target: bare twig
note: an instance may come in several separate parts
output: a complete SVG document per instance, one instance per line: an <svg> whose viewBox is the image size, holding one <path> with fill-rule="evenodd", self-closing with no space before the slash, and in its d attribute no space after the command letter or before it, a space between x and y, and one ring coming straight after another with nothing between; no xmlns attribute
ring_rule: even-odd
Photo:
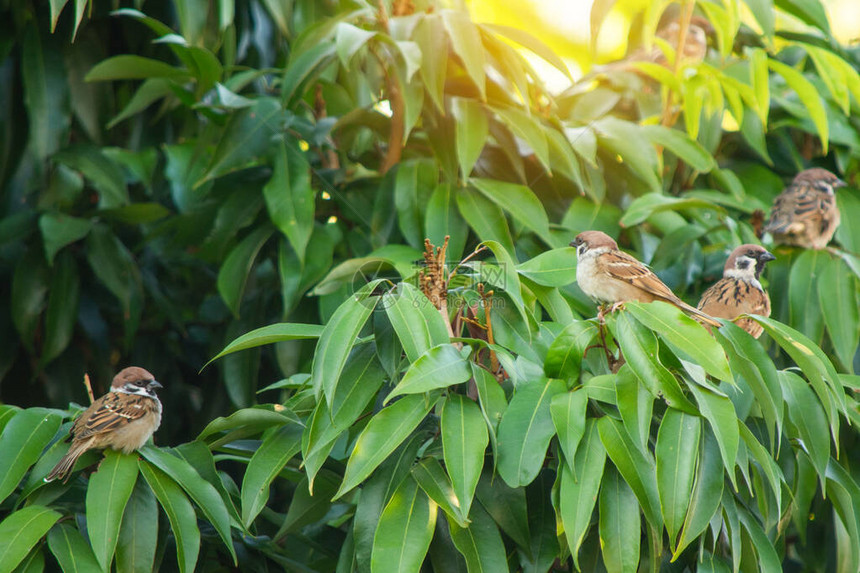
<svg viewBox="0 0 860 573"><path fill-rule="evenodd" d="M86 372L84 375L84 384L86 388L90 403L91 405L94 401L94 394L91 385L90 378Z"/></svg>

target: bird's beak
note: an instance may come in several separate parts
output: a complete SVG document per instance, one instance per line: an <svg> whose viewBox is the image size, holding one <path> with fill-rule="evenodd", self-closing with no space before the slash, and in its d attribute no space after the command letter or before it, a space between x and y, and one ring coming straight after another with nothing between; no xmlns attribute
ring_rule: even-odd
<svg viewBox="0 0 860 573"><path fill-rule="evenodd" d="M569 244L570 247L572 247L576 248L577 246L575 242L576 241L571 241Z"/></svg>
<svg viewBox="0 0 860 573"><path fill-rule="evenodd" d="M148 387L151 388L156 389L163 388L163 385L158 382L159 381L153 380L152 381L148 383Z"/></svg>
<svg viewBox="0 0 860 573"><path fill-rule="evenodd" d="M849 185L844 181L840 179L837 179L832 187L836 188L845 187Z"/></svg>
<svg viewBox="0 0 860 573"><path fill-rule="evenodd" d="M759 257L759 261L766 262L771 261L777 259L774 255L769 252L765 251L765 252L761 253Z"/></svg>

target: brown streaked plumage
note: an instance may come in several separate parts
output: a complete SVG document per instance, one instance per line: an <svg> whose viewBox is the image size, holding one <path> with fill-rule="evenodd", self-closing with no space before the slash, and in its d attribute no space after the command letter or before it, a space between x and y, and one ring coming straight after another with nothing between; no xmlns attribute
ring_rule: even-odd
<svg viewBox="0 0 860 573"><path fill-rule="evenodd" d="M127 367L114 377L110 391L98 399L77 418L72 427L68 439L72 444L66 454L46 477L45 481L67 478L78 458L87 450L108 448L129 453L142 446L160 425L162 406L154 390L162 387L147 370L137 367Z"/></svg>
<svg viewBox="0 0 860 573"><path fill-rule="evenodd" d="M776 258L761 246L752 244L745 244L734 249L725 264L723 278L704 292L698 305L699 309L711 316L733 320L743 314L752 314L769 317L771 312L770 299L758 279L766 263ZM750 318L741 318L735 323L757 339L763 332L762 326Z"/></svg>
<svg viewBox="0 0 860 573"><path fill-rule="evenodd" d="M577 282L584 293L597 302L611 303L613 308L622 303L630 301L649 302L658 300L670 303L714 326L721 325L716 320L684 302L671 291L647 266L630 255L619 250L615 241L607 235L599 231L586 231L579 234L570 245L577 249Z"/></svg>
<svg viewBox="0 0 860 573"><path fill-rule="evenodd" d="M769 219L764 228L765 232L771 233L775 243L814 249L821 249L827 246L840 222L840 214L835 201L835 189L847 185L829 170L818 168L812 168L800 172L783 192L775 198Z"/></svg>

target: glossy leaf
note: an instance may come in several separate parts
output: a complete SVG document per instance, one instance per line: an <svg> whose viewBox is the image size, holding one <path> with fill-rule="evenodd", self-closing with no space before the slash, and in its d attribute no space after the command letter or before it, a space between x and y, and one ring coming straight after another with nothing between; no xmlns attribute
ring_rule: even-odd
<svg viewBox="0 0 860 573"><path fill-rule="evenodd" d="M66 523L59 523L50 529L47 536L48 546L60 565L63 571L98 571L103 569L83 535L74 527Z"/></svg>
<svg viewBox="0 0 860 573"><path fill-rule="evenodd" d="M456 199L459 211L461 215L482 241L497 240L509 252L514 252L513 240L504 213L500 207L481 193L473 189L466 188L457 190Z"/></svg>
<svg viewBox="0 0 860 573"><path fill-rule="evenodd" d="M737 459L739 440L739 431L737 425L737 416L733 404L727 397L718 395L706 388L700 387L694 384L688 385L693 393L703 417L707 419L717 439L724 466L731 481L735 484L735 474L734 470Z"/></svg>
<svg viewBox="0 0 860 573"><path fill-rule="evenodd" d="M608 417L598 419L597 426L601 441L608 455L624 479L628 483L638 499L647 521L656 527L662 527L663 523L662 514L660 508L655 467L653 459L644 453L634 444L620 423Z"/></svg>
<svg viewBox="0 0 860 573"><path fill-rule="evenodd" d="M715 513L719 510L725 481L720 452L716 439L713 434L705 429L702 433L701 445L699 449L695 480L681 534L676 545L672 544L673 558L674 560L685 548L705 530Z"/></svg>
<svg viewBox="0 0 860 573"><path fill-rule="evenodd" d="M61 420L59 416L41 408L33 408L24 410L18 413L6 424L0 437L0 500L5 500L15 489L28 470L39 458L43 449L54 436L60 426Z"/></svg>
<svg viewBox="0 0 860 573"><path fill-rule="evenodd" d="M249 462L243 476L241 501L242 511L242 520L246 528L250 526L256 517L264 507L269 497L269 486L290 459L301 450L302 426L294 424L288 424L275 430L265 438Z"/></svg>
<svg viewBox="0 0 860 573"><path fill-rule="evenodd" d="M383 295L382 303L386 313L399 338L408 359L412 362L416 361L431 348L448 342L449 335L445 324L445 320L433 304L423 293L410 283L404 282L399 284L392 290Z"/></svg>
<svg viewBox="0 0 860 573"><path fill-rule="evenodd" d="M211 359L207 364L228 354L255 347L290 340L297 340L319 338L323 331L323 326L314 324L281 323L262 327L251 331L237 338L228 344L224 349Z"/></svg>
<svg viewBox="0 0 860 573"><path fill-rule="evenodd" d="M435 245L442 245L446 236L450 237L446 253L449 261L458 261L462 257L468 232L468 228L456 205L456 194L460 192L447 183L442 183L437 186L426 205L424 225L427 237Z"/></svg>
<svg viewBox="0 0 860 573"><path fill-rule="evenodd" d="M201 477L194 467L181 458L171 454L167 451L146 446L138 450L148 462L165 472L188 493L217 532L235 561L236 555L231 541L230 528L230 518L224 502L215 488Z"/></svg>
<svg viewBox="0 0 860 573"><path fill-rule="evenodd" d="M561 287L566 286L576 281L576 251L569 246L545 252L517 266L517 270L520 274L541 285L552 287Z"/></svg>
<svg viewBox="0 0 860 573"><path fill-rule="evenodd" d="M330 417L335 428L344 429L350 426L361 414L370 402L376 395L386 376L384 369L379 360L376 346L372 344L364 344L353 348L341 375L341 380L334 392L330 409Z"/></svg>
<svg viewBox="0 0 860 573"><path fill-rule="evenodd" d="M575 321L558 334L548 350L544 366L545 374L551 378L558 378L566 380L577 380L579 376L581 363L588 347L597 335L598 329L593 323L584 321Z"/></svg>
<svg viewBox="0 0 860 573"><path fill-rule="evenodd" d="M531 483L537 475L543 463L548 445L555 432L550 413L550 406L554 396L566 390L563 382L555 379L538 378L523 383L517 389L501 420L498 437L498 469L500 477L511 487L519 487Z"/></svg>
<svg viewBox="0 0 860 573"><path fill-rule="evenodd" d="M481 104L473 100L464 98L452 98L452 113L456 121L455 126L457 153L461 174L463 178L469 177L475 164L479 157L487 139L489 129L486 112Z"/></svg>
<svg viewBox="0 0 860 573"><path fill-rule="evenodd" d="M176 550L179 569L182 573L190 573L194 571L198 558L200 546L200 531L197 525L196 515L192 506L182 489L162 471L157 467L144 460L140 460L139 465L141 473L147 482L167 515L176 543Z"/></svg>
<svg viewBox="0 0 860 573"><path fill-rule="evenodd" d="M668 197L660 193L650 193L635 199L625 212L619 223L623 227L630 227L640 224L657 213L668 211L691 210L701 211L707 209L715 211L719 214L726 213L722 207L704 199Z"/></svg>
<svg viewBox="0 0 860 573"><path fill-rule="evenodd" d="M408 436L434 406L437 398L423 395L404 396L380 411L373 417L358 437L347 465L342 484L334 497L338 498L355 487L370 475Z"/></svg>
<svg viewBox="0 0 860 573"><path fill-rule="evenodd" d="M464 512L462 508L448 476L438 460L432 457L426 457L412 467L411 475L431 500L439 506L453 522L463 527L467 527L469 523L468 514Z"/></svg>
<svg viewBox="0 0 860 573"><path fill-rule="evenodd" d="M478 89L482 99L485 99L485 59L484 50L480 40L480 34L466 12L446 10L441 13L442 20L447 31L449 41L454 52L461 60L470 79Z"/></svg>
<svg viewBox="0 0 860 573"><path fill-rule="evenodd" d="M423 393L440 388L446 388L467 381L471 376L471 370L468 363L453 344L442 344L431 348L422 354L407 370L400 382L386 397L386 403L398 395Z"/></svg>
<svg viewBox="0 0 860 573"><path fill-rule="evenodd" d="M54 257L62 248L83 238L88 234L93 225L92 221L73 217L59 213L45 213L39 219L39 228L43 236L46 256L49 264L53 263Z"/></svg>
<svg viewBox="0 0 860 573"><path fill-rule="evenodd" d="M682 527L691 499L691 494L695 474L697 453L700 447L701 420L674 409L667 409L659 428L655 451L657 478L657 486L664 520L670 539L674 541Z"/></svg>
<svg viewBox="0 0 860 573"><path fill-rule="evenodd" d="M632 490L616 471L610 470L604 474L599 497L599 528L602 556L607 571L611 573L636 570L639 562L640 542L641 533L638 501Z"/></svg>
<svg viewBox="0 0 860 573"><path fill-rule="evenodd" d="M138 479L126 505L117 543L116 558L116 570L144 573L151 572L154 565L158 538L158 507L156 498L144 479Z"/></svg>
<svg viewBox="0 0 860 573"><path fill-rule="evenodd" d="M604 471L606 451L601 442L596 423L592 420L587 422L585 434L574 458L573 469L570 464L560 465L561 477L559 499L561 520L564 526L565 536L576 566L580 569L579 551L588 530Z"/></svg>
<svg viewBox="0 0 860 573"><path fill-rule="evenodd" d="M767 62L770 69L783 77L788 85L795 91L808 112L822 143L823 151L826 155L828 150L829 132L826 110L814 85L795 69L773 58L768 58Z"/></svg>
<svg viewBox="0 0 860 573"><path fill-rule="evenodd" d="M86 505L87 509L87 532L94 554L103 570L109 570L115 552L124 511L137 479L138 469L136 456L108 450L97 471L91 476L87 491Z"/></svg>
<svg viewBox="0 0 860 573"><path fill-rule="evenodd" d="M832 344L840 361L849 371L853 371L853 362L860 340L860 306L857 295L858 291L857 280L838 258L827 256L823 269L817 277L817 285L820 313L823 317ZM807 307L815 307L807 301Z"/></svg>
<svg viewBox="0 0 860 573"><path fill-rule="evenodd" d="M280 141L273 153L273 172L271 178L263 188L263 194L271 220L288 239L300 261L304 262L306 249L314 227L314 194L310 180L310 168L304 156L294 141Z"/></svg>
<svg viewBox="0 0 860 573"><path fill-rule="evenodd" d="M367 284L341 304L326 324L321 334L316 348L312 370L312 384L317 396L325 394L327 401L331 400L348 356L360 331L373 311L380 297L370 295L379 280Z"/></svg>
<svg viewBox="0 0 860 573"><path fill-rule="evenodd" d="M118 55L100 62L87 73L85 80L89 82L100 81L111 81L125 79L166 78L177 79L186 79L190 76L189 71L174 67L161 61L134 55Z"/></svg>
<svg viewBox="0 0 860 573"><path fill-rule="evenodd" d="M510 488L502 481L498 480L496 475L486 471L482 475L476 491L476 495L481 505L505 533L520 547L528 547L530 536L525 488Z"/></svg>
<svg viewBox="0 0 860 573"><path fill-rule="evenodd" d="M820 276L825 267L827 257L825 253L815 250L804 250L793 263L789 277L788 293L790 316L790 323L814 341L821 341L825 326L821 308L817 305L809 303L817 297L817 286L820 281Z"/></svg>
<svg viewBox="0 0 860 573"><path fill-rule="evenodd" d="M576 474L575 462L577 449L585 432L586 418L586 409L588 401L586 393L582 390L554 395L550 405L550 412L566 462L572 473Z"/></svg>
<svg viewBox="0 0 860 573"><path fill-rule="evenodd" d="M454 523L449 524L453 542L466 561L468 573L490 573L507 569L505 549L497 527L490 516L479 504L472 508L470 515L471 522L465 529Z"/></svg>
<svg viewBox="0 0 860 573"><path fill-rule="evenodd" d="M271 228L264 226L250 233L229 252L219 270L217 282L218 291L224 301L236 317L238 317L243 294L252 268L258 253L273 232Z"/></svg>
<svg viewBox="0 0 860 573"><path fill-rule="evenodd" d="M407 477L397 489L383 511L374 537L371 561L371 571L375 573L385 571L418 572L429 547L436 521L436 506L418 486L414 479Z"/></svg>
<svg viewBox="0 0 860 573"><path fill-rule="evenodd" d="M22 561L36 544L61 517L60 513L46 507L37 505L31 505L13 512L0 521L0 570L11 571Z"/></svg>
<svg viewBox="0 0 860 573"><path fill-rule="evenodd" d="M469 182L471 186L478 190L485 196L507 212L516 220L542 238L546 242L550 242L549 234L548 219L543 206L535 194L527 186L482 178L470 178Z"/></svg>
<svg viewBox="0 0 860 573"><path fill-rule="evenodd" d="M828 461L830 457L830 444L827 419L819 401L804 380L792 372L788 371L780 371L780 378L782 385L785 390L785 397L789 418L797 430L803 448L809 456L812 463L820 477L825 475Z"/></svg>
<svg viewBox="0 0 860 573"><path fill-rule="evenodd" d="M648 304L632 302L625 305L638 321L660 334L672 345L688 355L709 374L723 381L732 382L732 376L723 350L708 332L699 324L691 318L687 317L680 309L669 304L660 301Z"/></svg>
<svg viewBox="0 0 860 573"><path fill-rule="evenodd" d="M442 408L440 426L445 464L458 500L462 515L468 516L474 494L484 463L484 454L489 441L488 431L479 407L474 402L456 394L449 394Z"/></svg>

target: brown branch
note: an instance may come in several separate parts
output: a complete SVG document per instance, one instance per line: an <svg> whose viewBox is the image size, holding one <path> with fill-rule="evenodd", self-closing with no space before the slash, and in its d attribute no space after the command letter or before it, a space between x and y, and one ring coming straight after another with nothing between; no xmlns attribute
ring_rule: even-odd
<svg viewBox="0 0 860 573"><path fill-rule="evenodd" d="M90 403L91 405L94 401L94 394L92 389L90 380L89 376L85 372L84 377L84 384L86 388Z"/></svg>

